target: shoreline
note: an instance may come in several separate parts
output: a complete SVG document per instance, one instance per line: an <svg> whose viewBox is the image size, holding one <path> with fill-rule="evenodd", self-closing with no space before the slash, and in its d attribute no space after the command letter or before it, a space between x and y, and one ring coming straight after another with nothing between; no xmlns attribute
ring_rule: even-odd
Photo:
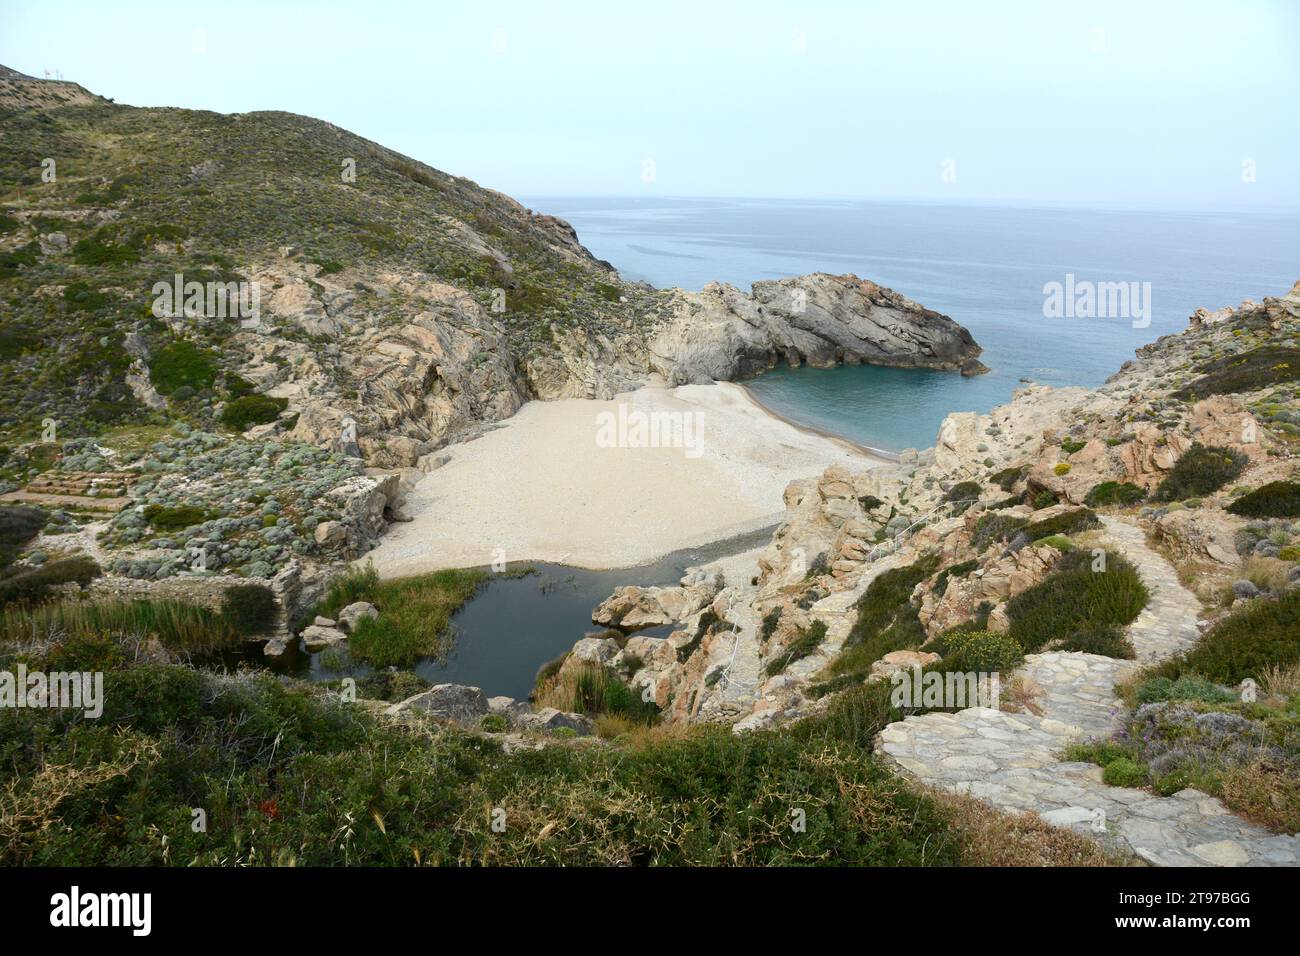
<svg viewBox="0 0 1300 956"><path fill-rule="evenodd" d="M447 446L448 462L419 479L403 508L412 520L391 525L378 546L359 561L371 561L384 579L450 568L536 561L592 570L636 569L680 551L703 547L769 528L784 517L784 491L791 481L812 478L836 463L858 470L891 463L892 459L844 439L793 423L763 406L741 384L716 383L676 387L648 386L607 400L571 399L526 403L515 415L472 441ZM652 447L601 444L596 424L604 414L624 420L639 412L693 422L699 447Z"/></svg>
<svg viewBox="0 0 1300 956"><path fill-rule="evenodd" d="M900 460L899 454L857 442L853 440L825 429L795 420L777 411L763 401L743 382L732 383L742 389L752 403L769 416L806 433L828 439L885 464L897 464Z"/></svg>

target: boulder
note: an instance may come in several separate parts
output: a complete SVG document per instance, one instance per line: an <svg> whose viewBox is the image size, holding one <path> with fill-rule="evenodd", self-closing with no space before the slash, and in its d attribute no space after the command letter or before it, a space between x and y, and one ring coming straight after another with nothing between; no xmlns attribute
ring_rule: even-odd
<svg viewBox="0 0 1300 956"><path fill-rule="evenodd" d="M338 624L344 630L350 632L354 630L358 622L364 619L370 619L378 617L378 610L368 602L360 601L347 605L339 614Z"/></svg>
<svg viewBox="0 0 1300 956"><path fill-rule="evenodd" d="M594 723L584 715L562 712L555 708L545 708L539 711L522 715L518 721L521 728L537 732L551 732L562 727L572 729L580 736L588 736L594 733Z"/></svg>
<svg viewBox="0 0 1300 956"><path fill-rule="evenodd" d="M301 634L305 647L308 651L315 652L347 641L347 635L333 627L313 625L303 630Z"/></svg>
<svg viewBox="0 0 1300 956"><path fill-rule="evenodd" d="M489 712L488 702L482 690L477 687L454 684L438 684L425 691L390 706L386 712L392 717L406 712L417 711L466 726L477 726L480 718Z"/></svg>
<svg viewBox="0 0 1300 956"><path fill-rule="evenodd" d="M610 661L619 653L620 649L618 642L611 638L589 637L583 638L576 642L566 664L570 661L604 664Z"/></svg>

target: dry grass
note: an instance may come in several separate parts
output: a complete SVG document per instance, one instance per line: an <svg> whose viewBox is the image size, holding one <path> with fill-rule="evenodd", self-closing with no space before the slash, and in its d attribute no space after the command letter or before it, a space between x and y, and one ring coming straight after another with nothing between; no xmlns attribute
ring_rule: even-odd
<svg viewBox="0 0 1300 956"><path fill-rule="evenodd" d="M977 798L930 789L926 794L938 803L962 841L963 865L999 867L1046 867L1053 866L1096 867L1142 865L1136 858L1107 851L1096 841L1067 829L1050 826L1035 814L1028 812L1007 813L995 810Z"/></svg>
<svg viewBox="0 0 1300 956"><path fill-rule="evenodd" d="M1242 563L1239 578L1245 578L1263 590L1279 593L1287 589L1288 574L1293 564L1276 558L1260 556L1252 556Z"/></svg>
<svg viewBox="0 0 1300 956"><path fill-rule="evenodd" d="M1227 806L1238 813L1276 832L1290 834L1300 832L1300 780L1279 763L1265 759L1226 771L1222 779L1221 796Z"/></svg>
<svg viewBox="0 0 1300 956"><path fill-rule="evenodd" d="M1037 716L1042 716L1042 710L1037 701L1043 694L1041 686L1029 676L1019 675L1004 685L1001 696L1001 708L1013 712L1028 712Z"/></svg>
<svg viewBox="0 0 1300 956"><path fill-rule="evenodd" d="M111 780L124 776L141 763L158 758L158 747L154 742L142 739L130 741L116 760L85 767L70 765L47 765L27 781L11 783L0 796L0 842L7 846L6 855L8 859L21 859L23 847L33 838L55 825L60 804L69 797L83 793Z"/></svg>
<svg viewBox="0 0 1300 956"><path fill-rule="evenodd" d="M1265 700L1281 703L1300 694L1300 662L1287 665L1273 665L1262 671L1259 678L1260 691Z"/></svg>

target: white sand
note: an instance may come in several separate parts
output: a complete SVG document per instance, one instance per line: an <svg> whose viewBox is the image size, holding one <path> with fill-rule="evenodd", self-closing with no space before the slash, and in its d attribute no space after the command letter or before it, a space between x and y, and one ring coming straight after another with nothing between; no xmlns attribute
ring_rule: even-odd
<svg viewBox="0 0 1300 956"><path fill-rule="evenodd" d="M847 443L800 429L765 412L740 386L724 383L671 389L648 387L607 401L571 400L529 403L501 426L477 439L445 449L452 460L420 479L404 509L415 520L392 525L379 548L367 555L385 578L451 567L482 566L497 560L554 562L595 569L636 566L682 548L696 546L773 524L783 516L783 491L791 480L815 476L836 462L859 470L879 461ZM676 447L645 447L631 428L611 436L608 422L617 422L621 407L628 425L635 428L638 413L688 413ZM602 447L601 439L623 439L613 447ZM608 412L603 436L598 414Z"/></svg>

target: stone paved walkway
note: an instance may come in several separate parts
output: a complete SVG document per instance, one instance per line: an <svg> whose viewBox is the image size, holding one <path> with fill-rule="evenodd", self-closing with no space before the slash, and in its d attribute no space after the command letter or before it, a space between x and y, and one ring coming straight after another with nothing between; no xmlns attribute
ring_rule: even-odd
<svg viewBox="0 0 1300 956"><path fill-rule="evenodd" d="M1017 673L1043 690L1036 703L1042 714L1004 712L983 708L911 717L883 729L877 748L907 773L924 783L975 796L1003 809L1036 811L1045 821L1092 835L1113 848L1130 850L1155 865L1300 865L1300 836L1275 835L1230 813L1219 800L1191 788L1167 798L1142 790L1106 786L1101 780L1101 768L1089 763L1062 762L1059 755L1070 742L1113 734L1123 723L1124 709L1112 688L1142 664L1172 654L1196 641L1198 602L1179 582L1171 565L1146 545L1141 529L1116 519L1104 518L1108 541L1135 565L1151 593L1150 604L1128 630L1139 656L1136 662L1080 653L1031 654Z"/></svg>

